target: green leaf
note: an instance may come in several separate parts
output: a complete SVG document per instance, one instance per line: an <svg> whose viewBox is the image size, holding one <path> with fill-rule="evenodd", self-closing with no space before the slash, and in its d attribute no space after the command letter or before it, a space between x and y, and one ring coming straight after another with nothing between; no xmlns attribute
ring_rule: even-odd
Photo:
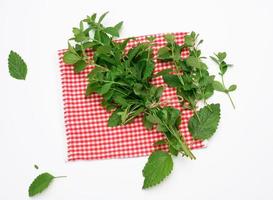
<svg viewBox="0 0 273 200"><path fill-rule="evenodd" d="M188 47L192 47L194 44L194 38L190 35L186 35L184 38L184 44Z"/></svg>
<svg viewBox="0 0 273 200"><path fill-rule="evenodd" d="M143 79L145 79L150 78L153 72L154 68L154 62L152 61L148 61L144 69Z"/></svg>
<svg viewBox="0 0 273 200"><path fill-rule="evenodd" d="M110 89L113 83L107 83L103 85L100 91L100 94L106 94Z"/></svg>
<svg viewBox="0 0 273 200"><path fill-rule="evenodd" d="M35 178L35 179L31 184L28 191L30 197L34 196L35 195L44 191L49 185L55 177L52 175L48 173L43 173L41 174Z"/></svg>
<svg viewBox="0 0 273 200"><path fill-rule="evenodd" d="M222 92L226 92L226 90L224 86L222 85L223 84L218 81L214 80L213 82L213 86L214 90Z"/></svg>
<svg viewBox="0 0 273 200"><path fill-rule="evenodd" d="M162 139L157 141L153 144L155 145L153 146L162 145L168 144L168 140L164 139Z"/></svg>
<svg viewBox="0 0 273 200"><path fill-rule="evenodd" d="M234 85L231 85L228 89L229 92L235 91L237 89L237 85L233 84Z"/></svg>
<svg viewBox="0 0 273 200"><path fill-rule="evenodd" d="M115 98L114 96L114 102L124 107L127 107L129 105L126 99L120 96L116 96Z"/></svg>
<svg viewBox="0 0 273 200"><path fill-rule="evenodd" d="M164 37L167 42L170 43L174 43L175 41L175 36L172 34L166 34Z"/></svg>
<svg viewBox="0 0 273 200"><path fill-rule="evenodd" d="M123 21L120 22L114 26L117 31L121 31L120 30L123 24Z"/></svg>
<svg viewBox="0 0 273 200"><path fill-rule="evenodd" d="M222 61L219 66L220 68L221 74L224 75L226 73L228 66L226 63L227 62Z"/></svg>
<svg viewBox="0 0 273 200"><path fill-rule="evenodd" d="M178 150L174 148L171 144L168 145L169 151L169 153L174 156L177 156L179 152Z"/></svg>
<svg viewBox="0 0 273 200"><path fill-rule="evenodd" d="M189 56L186 60L186 64L189 66L200 69L206 69L206 66L204 66L204 63L200 62L199 58L193 56Z"/></svg>
<svg viewBox="0 0 273 200"><path fill-rule="evenodd" d="M112 50L110 46L99 46L96 50L96 52L94 53L98 54L102 54L106 55L111 54Z"/></svg>
<svg viewBox="0 0 273 200"><path fill-rule="evenodd" d="M171 53L170 48L166 47L163 47L159 49L158 52L158 59L163 60L168 60L172 58L172 57Z"/></svg>
<svg viewBox="0 0 273 200"><path fill-rule="evenodd" d="M174 70L172 69L165 69L157 73L154 77L162 76L168 74Z"/></svg>
<svg viewBox="0 0 273 200"><path fill-rule="evenodd" d="M190 118L188 126L189 130L192 135L194 139L199 139L203 140L208 139L214 134L217 128L220 118L220 104L211 104L204 107L198 111L195 115Z"/></svg>
<svg viewBox="0 0 273 200"><path fill-rule="evenodd" d="M215 63L219 65L219 63L218 59L212 56L209 57L215 62Z"/></svg>
<svg viewBox="0 0 273 200"><path fill-rule="evenodd" d="M146 117L148 121L154 124L160 124L161 122L161 121L158 117L151 114L148 114Z"/></svg>
<svg viewBox="0 0 273 200"><path fill-rule="evenodd" d="M180 87L181 85L180 81L177 75L166 74L164 75L163 76L164 82L166 83L171 87Z"/></svg>
<svg viewBox="0 0 273 200"><path fill-rule="evenodd" d="M105 32L115 37L119 37L119 30L118 30L114 27L108 27L104 29Z"/></svg>
<svg viewBox="0 0 273 200"><path fill-rule="evenodd" d="M27 73L27 66L26 64L19 54L11 50L8 58L8 62L9 72L12 77L19 80L25 80Z"/></svg>
<svg viewBox="0 0 273 200"><path fill-rule="evenodd" d="M85 61L84 60L81 60L77 61L74 65L74 70L77 74L78 73L84 70L87 65Z"/></svg>
<svg viewBox="0 0 273 200"><path fill-rule="evenodd" d="M100 17L98 21L98 24L100 24L105 17L109 12L110 11L103 13Z"/></svg>
<svg viewBox="0 0 273 200"><path fill-rule="evenodd" d="M153 123L148 120L147 118L147 114L145 114L143 118L143 124L147 130L151 130L153 127Z"/></svg>
<svg viewBox="0 0 273 200"><path fill-rule="evenodd" d="M80 60L81 58L80 56L70 51L68 51L64 54L63 61L67 64L74 64Z"/></svg>
<svg viewBox="0 0 273 200"><path fill-rule="evenodd" d="M145 166L142 172L143 172L144 180L143 189L146 189L160 183L163 180L170 174L173 168L173 161L171 156L169 153L161 151L155 151L149 156L148 161Z"/></svg>
<svg viewBox="0 0 273 200"><path fill-rule="evenodd" d="M114 127L120 125L121 125L122 121L121 120L121 116L119 114L120 110L118 109L116 110L115 110L109 118L108 121L108 126L110 127Z"/></svg>
<svg viewBox="0 0 273 200"><path fill-rule="evenodd" d="M217 55L218 59L221 61L223 61L226 57L227 56L226 52L219 52Z"/></svg>

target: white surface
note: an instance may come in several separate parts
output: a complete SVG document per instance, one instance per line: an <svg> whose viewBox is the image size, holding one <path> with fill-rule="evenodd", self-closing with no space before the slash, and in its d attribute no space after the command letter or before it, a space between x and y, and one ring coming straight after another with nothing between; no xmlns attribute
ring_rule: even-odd
<svg viewBox="0 0 273 200"><path fill-rule="evenodd" d="M59 199L72 200L109 199L132 200L137 199L162 200L170 199L201 200L269 200L273 199L272 181L273 177L273 133L272 129L273 97L273 58L273 8L272 1L240 1L236 0L222 1L184 1L180 0L174 1L112 1L100 0L96 1L80 0L74 1L32 0L0 0L0 22L1 26L0 37L0 89L1 93L0 104L0 200L28 199L27 190L29 184L38 173L48 170L56 175L67 175L69 178L56 180L50 188L35 199L54 200ZM80 19L94 12L101 13L105 11L110 11L105 23L112 24L124 19L123 37L153 33L197 30L205 41L202 47L206 55L223 50L228 51L228 60L236 66L226 76L227 83L238 83L238 91L232 95L238 108L233 110L226 96L217 94L212 101L220 101L222 106L222 115L221 124L216 135L209 143L207 149L194 151L198 159L194 161L179 159L175 160L175 168L172 174L163 184L148 191L141 190L142 182L141 170L147 158L65 163L65 139L60 81L58 65L57 50L66 47L67 40L71 35L71 26L77 26ZM7 56L11 49L20 53L28 64L29 70L26 81L16 81L8 75ZM34 169L33 164L41 166L39 171Z"/></svg>

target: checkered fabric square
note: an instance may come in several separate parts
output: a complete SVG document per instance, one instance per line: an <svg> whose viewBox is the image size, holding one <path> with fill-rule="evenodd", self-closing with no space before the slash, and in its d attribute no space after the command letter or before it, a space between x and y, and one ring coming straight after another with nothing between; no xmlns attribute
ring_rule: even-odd
<svg viewBox="0 0 273 200"><path fill-rule="evenodd" d="M146 130L142 123L142 117L138 117L130 124L124 126L112 127L107 127L107 120L111 113L107 112L100 104L102 97L96 94L86 97L85 92L87 85L87 76L94 66L88 66L85 70L80 73L74 73L72 65L68 65L63 62L63 56L66 50L59 50L59 59L62 83L64 106L64 112L67 140L68 161L79 160L91 160L98 159L121 158L144 156L148 155L156 148L153 144L157 141L164 138L163 134L154 129L149 131ZM152 83L158 86L164 85L165 88L161 100L163 102L168 102L168 105L178 108L182 114L182 121L180 129L187 143L191 149L195 149L204 147L203 141L193 140L187 128L188 120L192 116L192 112L187 110L182 110L174 88L170 88L163 82L162 77L152 79ZM169 63L164 63L157 61L156 56L157 50L167 44L163 36L166 34L155 34L156 40L153 48L156 64L154 74L164 69L174 67ZM129 42L126 48L127 50L138 43L146 41L146 36L141 36ZM184 41L184 36L188 33L180 32L174 34L176 38L176 42L181 45ZM188 51L183 51L181 57L188 57ZM168 147L164 146L159 148L165 149ZM88 54L92 57L92 51Z"/></svg>

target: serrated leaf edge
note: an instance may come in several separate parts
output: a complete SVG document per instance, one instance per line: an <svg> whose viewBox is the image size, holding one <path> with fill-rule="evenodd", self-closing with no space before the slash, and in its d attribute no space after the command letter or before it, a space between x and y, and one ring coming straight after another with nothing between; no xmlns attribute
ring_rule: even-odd
<svg viewBox="0 0 273 200"><path fill-rule="evenodd" d="M144 176L144 180L143 184L142 189L147 189L155 186L160 184L162 182L170 175L173 170L173 165L174 167L173 161L172 159L172 166L170 170L169 170L164 178L157 183L147 186L149 187L144 187L145 183L145 178ZM147 164L149 163L150 158L149 156L148 161L145 165L142 171L143 177L144 175L144 169L145 169ZM172 157L170 154L171 158L172 158Z"/></svg>
<svg viewBox="0 0 273 200"><path fill-rule="evenodd" d="M200 138L195 136L194 138L194 136L191 132L191 134L193 138L193 139L198 140L208 140L213 136L216 131L217 131L218 127L221 117L221 113L220 104L218 103L216 104L208 104L211 105L219 105L220 112L219 113L219 119L218 119L215 131L209 138L203 139L205 138ZM205 107L201 108L198 112L199 112L203 109L205 109Z"/></svg>

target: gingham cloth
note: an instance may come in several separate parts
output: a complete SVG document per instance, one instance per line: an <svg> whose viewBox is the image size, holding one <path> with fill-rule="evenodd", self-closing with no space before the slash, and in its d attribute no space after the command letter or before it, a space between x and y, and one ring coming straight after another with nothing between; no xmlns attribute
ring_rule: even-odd
<svg viewBox="0 0 273 200"><path fill-rule="evenodd" d="M131 123L125 126L111 127L107 127L107 120L111 113L106 111L101 105L102 96L94 94L88 97L84 96L87 84L87 74L92 70L93 66L88 66L82 73L74 73L72 65L68 65L63 62L63 56L66 50L58 51L62 83L64 107L64 112L67 141L68 161L79 160L86 160L133 157L145 156L150 154L156 148L166 149L167 146L155 147L154 142L164 138L163 134L154 129L149 131L146 130L142 123L142 117L138 117ZM193 140L187 128L188 120L192 116L192 112L187 110L182 110L177 98L175 89L169 87L163 82L162 77L152 79L152 83L158 86L164 85L165 88L160 102L168 102L169 105L178 108L182 114L182 120L180 129L187 143L191 149L195 149L205 147L202 141ZM164 69L174 67L169 63L157 62L156 56L157 50L167 44L163 37L165 34L155 34L156 40L153 48L156 64L154 74ZM139 43L146 41L146 36L140 36L128 43L126 50ZM188 33L180 32L175 34L176 38L176 42L181 45L184 41L184 36ZM183 51L181 57L188 57L188 51ZM92 51L88 54L92 57Z"/></svg>

